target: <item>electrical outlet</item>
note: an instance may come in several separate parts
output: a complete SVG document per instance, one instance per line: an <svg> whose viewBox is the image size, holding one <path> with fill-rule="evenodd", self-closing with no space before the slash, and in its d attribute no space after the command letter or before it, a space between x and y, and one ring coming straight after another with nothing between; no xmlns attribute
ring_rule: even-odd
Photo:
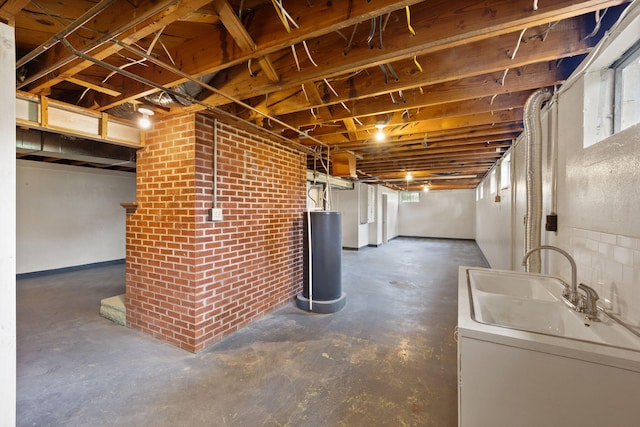
<svg viewBox="0 0 640 427"><path fill-rule="evenodd" d="M222 209L220 208L211 208L209 211L209 221L221 221L223 220L223 216Z"/></svg>

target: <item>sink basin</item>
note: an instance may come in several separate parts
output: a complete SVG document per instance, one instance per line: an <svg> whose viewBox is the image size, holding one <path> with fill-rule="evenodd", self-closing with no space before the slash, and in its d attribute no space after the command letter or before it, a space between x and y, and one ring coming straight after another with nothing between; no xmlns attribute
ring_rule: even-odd
<svg viewBox="0 0 640 427"><path fill-rule="evenodd" d="M468 269L467 278L470 299L472 319L477 322L509 328L573 339L640 351L640 338L602 311L600 315L601 322L590 321L581 313L575 311L565 303L561 296L564 285L559 278L526 273Z"/></svg>
<svg viewBox="0 0 640 427"><path fill-rule="evenodd" d="M514 272L506 272L502 271L498 273L491 270L468 270L469 280L473 282L473 289L480 292L529 299L548 301L559 301L562 294L563 282L556 278L546 276L532 275L525 275Z"/></svg>

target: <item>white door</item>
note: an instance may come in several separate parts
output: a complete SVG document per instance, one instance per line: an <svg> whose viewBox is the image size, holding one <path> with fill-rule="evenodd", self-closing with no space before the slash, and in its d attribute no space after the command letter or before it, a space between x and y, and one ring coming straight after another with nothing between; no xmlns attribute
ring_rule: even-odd
<svg viewBox="0 0 640 427"><path fill-rule="evenodd" d="M388 242L388 231L387 227L388 207L388 195L383 193L382 198L382 243L385 244Z"/></svg>

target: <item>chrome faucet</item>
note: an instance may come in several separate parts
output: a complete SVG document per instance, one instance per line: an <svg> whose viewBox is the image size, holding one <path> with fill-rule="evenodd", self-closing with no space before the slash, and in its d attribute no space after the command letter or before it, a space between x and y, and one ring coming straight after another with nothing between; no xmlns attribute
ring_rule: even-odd
<svg viewBox="0 0 640 427"><path fill-rule="evenodd" d="M591 287L581 283L577 286L586 293L586 297L584 300L585 305L583 310L580 310L585 313L587 319L594 321L599 321L598 312L596 303L599 297L596 291Z"/></svg>
<svg viewBox="0 0 640 427"><path fill-rule="evenodd" d="M580 297L577 290L577 269L575 261L571 255L564 250L554 246L546 245L540 246L530 250L525 254L522 261L522 265L526 266L527 260L532 253L544 249L553 250L565 256L571 265L571 280L569 290L565 287L563 293L563 297L569 301L577 310L579 305Z"/></svg>

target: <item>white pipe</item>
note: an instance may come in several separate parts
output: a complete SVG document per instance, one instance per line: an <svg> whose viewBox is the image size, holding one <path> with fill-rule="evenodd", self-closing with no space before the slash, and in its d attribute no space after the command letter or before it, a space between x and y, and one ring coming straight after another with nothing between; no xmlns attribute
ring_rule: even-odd
<svg viewBox="0 0 640 427"><path fill-rule="evenodd" d="M212 206L213 209L217 208L217 134L218 136L217 127L217 118L213 118L213 140L212 147L213 151L212 160Z"/></svg>
<svg viewBox="0 0 640 427"><path fill-rule="evenodd" d="M552 161L551 170L551 189L552 193L551 198L551 202L550 215L557 215L557 188L558 148L559 117L559 99L557 91L553 98L553 104L552 115L553 119L551 125L551 129L550 148Z"/></svg>
<svg viewBox="0 0 640 427"><path fill-rule="evenodd" d="M313 299L313 277L312 273L313 273L312 265L313 261L312 252L311 222L311 211L307 209L307 220L308 242L308 267L309 273L308 271L309 294L309 310L312 311Z"/></svg>
<svg viewBox="0 0 640 427"><path fill-rule="evenodd" d="M511 208L510 225L510 269L515 270L515 259L516 237L516 196L517 192L516 185L516 167L520 167L516 163L516 152L517 140L515 140L510 149L510 179L511 179L509 192L510 191Z"/></svg>
<svg viewBox="0 0 640 427"><path fill-rule="evenodd" d="M525 220L525 254L541 245L542 199L542 149L541 132L540 111L542 104L550 98L552 93L547 89L540 89L532 94L528 99L524 108L524 128L526 148L526 192L527 210ZM538 250L528 258L525 271L540 273L541 264L540 253Z"/></svg>

